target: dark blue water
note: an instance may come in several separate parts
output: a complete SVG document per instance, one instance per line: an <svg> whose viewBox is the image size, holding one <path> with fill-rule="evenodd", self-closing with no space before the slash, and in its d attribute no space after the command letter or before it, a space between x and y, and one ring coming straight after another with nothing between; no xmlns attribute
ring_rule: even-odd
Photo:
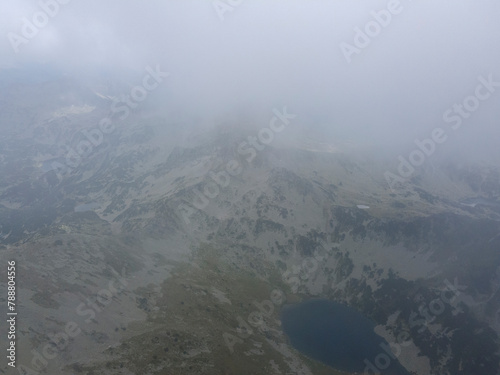
<svg viewBox="0 0 500 375"><path fill-rule="evenodd" d="M387 374L410 375L407 371L401 366L394 355L389 352L388 343L381 337L374 333L375 324L352 308L332 301L318 299L292 305L288 305L283 308L281 317L283 329L293 347L310 357L320 361L336 369L348 372L362 372L366 370L368 374L382 373Z"/></svg>

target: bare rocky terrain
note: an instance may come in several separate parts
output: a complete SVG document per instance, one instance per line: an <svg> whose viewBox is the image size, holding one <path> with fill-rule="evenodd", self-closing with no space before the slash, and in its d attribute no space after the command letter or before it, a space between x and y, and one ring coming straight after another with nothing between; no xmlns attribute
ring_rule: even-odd
<svg viewBox="0 0 500 375"><path fill-rule="evenodd" d="M66 77L43 83L9 86L0 102L0 263L15 258L18 274L18 374L342 374L293 350L280 326L280 306L318 296L348 304L376 322L378 333L391 343L400 343L398 337L408 337L397 358L411 374L499 374L500 294L500 170L497 166L443 162L432 168L422 165L405 184L390 190L383 173L390 167L381 159L367 158L346 143L297 135L308 124L297 116L248 162L249 154L238 153L239 145L270 122L251 122L241 128L233 117L202 132L189 125L191 118L151 112L146 105L115 124L116 128L69 167L68 156L108 113L114 93L110 88L84 86ZM1 301L5 304L6 283L1 279ZM17 373L5 365L1 373Z"/></svg>

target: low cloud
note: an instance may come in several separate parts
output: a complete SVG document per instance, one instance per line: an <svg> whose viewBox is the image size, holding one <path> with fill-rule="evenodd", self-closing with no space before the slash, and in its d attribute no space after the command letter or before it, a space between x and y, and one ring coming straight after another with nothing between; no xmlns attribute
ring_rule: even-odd
<svg viewBox="0 0 500 375"><path fill-rule="evenodd" d="M133 72L137 75L154 61L169 71L168 104L211 119L234 110L263 111L286 103L300 115L303 125L330 139L346 139L365 144L381 154L410 153L414 139L424 137L441 124L443 111L467 96L478 75L500 77L500 52L492 47L500 44L499 24L500 4L496 2L448 1L441 2L400 0L400 9L363 50L348 63L340 46L344 42L353 44L356 30L362 30L374 20L374 15L394 7L394 1L337 2L285 0L222 1L233 8L225 13L223 22L211 1L182 0L141 2L137 0L99 2L95 0L21 0L14 3L5 2L0 5L0 39L1 68L39 64L47 64L74 76L81 76L91 71L112 71L118 74ZM497 155L499 97L485 103L438 153L451 156ZM31 39L22 34L27 22L39 24L39 29ZM13 47L12 38L14 34L29 41Z"/></svg>

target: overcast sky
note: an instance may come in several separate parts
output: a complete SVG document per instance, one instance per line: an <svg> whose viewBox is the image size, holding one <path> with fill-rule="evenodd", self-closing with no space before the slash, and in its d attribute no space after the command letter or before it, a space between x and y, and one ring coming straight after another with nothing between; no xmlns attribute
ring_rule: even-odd
<svg viewBox="0 0 500 375"><path fill-rule="evenodd" d="M377 145L393 144L406 146L416 138L427 138L435 127L446 127L449 137L442 149L471 150L475 154L497 152L500 132L500 86L486 99L480 101L479 107L455 130L442 119L445 112L475 92L480 76L500 82L500 1L432 0L371 1L269 0L174 0L73 0L59 7L35 36L18 45L18 53L14 52L12 37L23 38L23 18L33 21L42 4L53 1L0 0L0 68L24 63L48 63L76 75L87 68L143 71L146 66L158 64L171 74L166 84L177 100L202 110L221 112L240 106L268 110L285 105L294 113L334 135L377 141ZM355 48L355 28L364 29L371 24L376 35L369 37L368 45L347 57L340 46L345 42ZM373 11L379 12L388 8L397 9L386 26L375 30ZM40 14L37 23L45 22Z"/></svg>

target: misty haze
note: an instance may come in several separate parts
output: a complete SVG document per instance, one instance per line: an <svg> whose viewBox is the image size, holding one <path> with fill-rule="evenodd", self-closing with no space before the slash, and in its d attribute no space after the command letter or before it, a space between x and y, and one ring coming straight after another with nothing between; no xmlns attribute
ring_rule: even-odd
<svg viewBox="0 0 500 375"><path fill-rule="evenodd" d="M330 0L20 0L0 2L0 267L0 285L2 374L110 375L280 375L500 375L500 3L494 1Z"/></svg>

